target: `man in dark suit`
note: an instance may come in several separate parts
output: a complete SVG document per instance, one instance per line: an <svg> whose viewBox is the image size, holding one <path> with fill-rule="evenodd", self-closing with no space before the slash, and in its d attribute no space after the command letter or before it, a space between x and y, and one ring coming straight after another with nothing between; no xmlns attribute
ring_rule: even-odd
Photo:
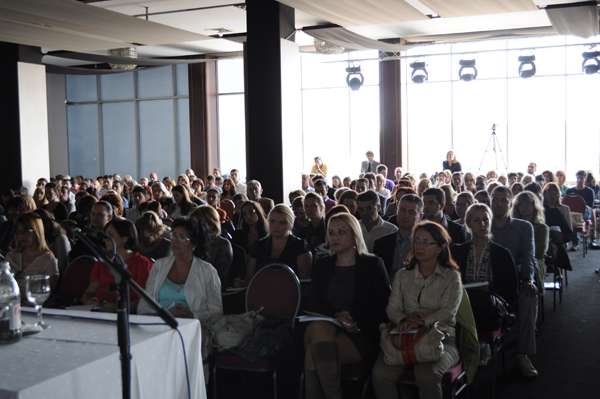
<svg viewBox="0 0 600 399"><path fill-rule="evenodd" d="M438 223L445 228L451 237L452 243L457 244L463 243L467 241L467 236L465 231L462 226L452 221L444 215L443 210L444 209L446 200L444 191L439 188L429 188L423 193L424 211L424 216L426 220Z"/></svg>
<svg viewBox="0 0 600 399"><path fill-rule="evenodd" d="M269 213L274 206L274 202L272 199L265 197L261 197L263 190L259 181L256 180L252 180L247 183L247 196L249 200L257 202L261 205L263 209L266 217Z"/></svg>
<svg viewBox="0 0 600 399"><path fill-rule="evenodd" d="M367 161L363 161L361 167L361 174L365 173L370 172L376 173L377 169L377 168L380 164L380 162L376 161L374 161L374 154L373 152L369 150L366 154L367 158Z"/></svg>
<svg viewBox="0 0 600 399"><path fill-rule="evenodd" d="M384 236L375 241L373 249L373 253L378 256L383 260L391 282L397 271L404 267L404 261L406 261L411 248L412 230L415 225L420 222L423 216L423 202L421 198L413 194L407 194L402 197L397 208L398 209L396 219L398 231Z"/></svg>

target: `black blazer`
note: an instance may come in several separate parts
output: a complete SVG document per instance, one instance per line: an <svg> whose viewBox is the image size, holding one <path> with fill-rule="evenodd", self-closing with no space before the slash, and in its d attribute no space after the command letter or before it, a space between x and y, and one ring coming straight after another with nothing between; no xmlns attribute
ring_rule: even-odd
<svg viewBox="0 0 600 399"><path fill-rule="evenodd" d="M468 237L466 232L461 225L447 218L446 219L448 226L447 230L452 240L452 244L461 244L466 242Z"/></svg>
<svg viewBox="0 0 600 399"><path fill-rule="evenodd" d="M490 291L506 300L510 304L514 304L518 296L518 289L519 279L517 269L511 254L509 250L495 242L491 242L490 255L493 277L493 284L489 286ZM472 242L470 241L466 243L450 246L452 256L460 268L462 282L465 278L468 255Z"/></svg>
<svg viewBox="0 0 600 399"><path fill-rule="evenodd" d="M392 269L393 262L395 253L395 249L397 237L398 232L395 232L381 237L374 242L373 253L382 259L384 264L389 276L389 274Z"/></svg>
<svg viewBox="0 0 600 399"><path fill-rule="evenodd" d="M356 256L355 292L352 316L358 326L364 333L374 337L379 337L379 324L387 321L386 309L391 291L388 275L381 259L373 256ZM318 259L312 273L312 278L308 303L308 310L332 317L334 312L327 298L327 293L330 281L334 271L337 255L326 257Z"/></svg>
<svg viewBox="0 0 600 399"><path fill-rule="evenodd" d="M449 169L451 172L452 173L459 171L462 171L462 167L460 163L460 162L453 163L452 165L449 165L448 161L446 160L444 161L443 162L443 170Z"/></svg>

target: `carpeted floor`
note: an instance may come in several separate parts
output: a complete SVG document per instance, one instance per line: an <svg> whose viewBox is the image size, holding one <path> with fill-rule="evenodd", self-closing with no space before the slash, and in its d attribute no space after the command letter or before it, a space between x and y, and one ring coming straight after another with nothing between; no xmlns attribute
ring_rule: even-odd
<svg viewBox="0 0 600 399"><path fill-rule="evenodd" d="M517 351L514 333L515 327L509 334L507 349L506 375L501 375L500 358L498 358L497 368L498 374L496 399L538 398L600 398L600 275L594 272L600 267L600 251L589 250L584 260L581 247L578 252L568 252L574 269L568 273L568 285L564 286L562 304L557 300L556 312L553 308L552 291L545 291L545 321L542 325L537 342L537 355L531 356L532 362L539 372L539 376L535 378L527 378L522 376L516 365L516 355ZM491 362L487 366L479 369L470 392L470 398L491 398L493 373Z"/></svg>

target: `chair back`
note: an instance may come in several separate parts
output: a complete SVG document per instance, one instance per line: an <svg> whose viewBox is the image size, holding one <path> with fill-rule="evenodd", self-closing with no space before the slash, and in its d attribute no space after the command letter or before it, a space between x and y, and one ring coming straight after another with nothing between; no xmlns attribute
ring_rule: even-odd
<svg viewBox="0 0 600 399"><path fill-rule="evenodd" d="M569 194L569 195L562 199L562 204L568 206L572 212L584 213L586 208L586 205L584 199L580 196L576 194Z"/></svg>
<svg viewBox="0 0 600 399"><path fill-rule="evenodd" d="M233 216L234 212L235 205L234 204L231 200L222 200L220 203L220 208L224 210L227 214L227 216L229 219Z"/></svg>
<svg viewBox="0 0 600 399"><path fill-rule="evenodd" d="M89 281L92 270L97 261L96 258L86 255L82 255L71 262L63 274L61 282L59 296L64 299L72 303L74 300L81 299L86 290L89 285Z"/></svg>
<svg viewBox="0 0 600 399"><path fill-rule="evenodd" d="M246 295L246 311L257 310L261 307L265 309L260 313L265 316L287 316L295 319L299 308L301 296L300 283L294 271L289 267L281 263L272 263L265 266L257 272L249 283Z"/></svg>

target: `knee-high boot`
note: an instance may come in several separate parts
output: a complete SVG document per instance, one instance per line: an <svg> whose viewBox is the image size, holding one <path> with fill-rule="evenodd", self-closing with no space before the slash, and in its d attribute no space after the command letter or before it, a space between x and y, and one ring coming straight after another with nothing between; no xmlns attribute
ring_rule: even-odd
<svg viewBox="0 0 600 399"><path fill-rule="evenodd" d="M316 370L305 369L305 399L325 399L325 396L321 387L320 381Z"/></svg>
<svg viewBox="0 0 600 399"><path fill-rule="evenodd" d="M332 341L314 343L311 348L312 350L313 359L320 383L326 398L329 399L342 399L341 385L340 380L340 367L337 355L337 343Z"/></svg>

